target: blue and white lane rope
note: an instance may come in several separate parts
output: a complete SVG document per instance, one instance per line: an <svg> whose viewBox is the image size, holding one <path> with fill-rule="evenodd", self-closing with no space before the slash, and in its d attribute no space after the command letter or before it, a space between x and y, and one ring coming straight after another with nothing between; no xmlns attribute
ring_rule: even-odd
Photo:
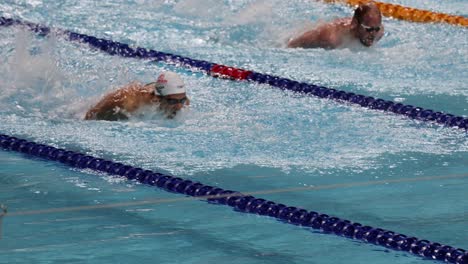
<svg viewBox="0 0 468 264"><path fill-rule="evenodd" d="M464 264L468 263L468 254L465 250L407 236L383 229L366 226L346 220L279 204L239 193L210 186L199 183L101 159L74 152L34 143L1 134L0 139L0 145L4 148L21 152L61 162L79 168L87 168L111 174L124 176L130 180L134 179L142 183L162 188L169 191L202 198L206 198L211 202L229 205L239 211L271 216L288 223L311 227L322 231L360 240L366 242L408 252L437 260L446 261L450 263ZM111 55L144 59L150 59L187 66L193 69L201 70L211 74L217 74L239 80L247 79L259 83L264 83L284 89L331 99L341 102L351 102L368 108L386 111L404 115L414 119L438 123L444 125L468 130L468 119L427 109L392 102L305 83L301 83L284 78L244 70L208 62L142 48L131 48L129 45L65 30L56 30L56 33L65 35L68 40L86 43ZM28 22L0 17L0 26L22 25L41 35L50 34L51 28Z"/></svg>
<svg viewBox="0 0 468 264"><path fill-rule="evenodd" d="M366 243L378 245L392 249L407 252L427 258L457 264L468 264L468 254L466 250L426 240L408 236L384 229L368 226L320 213L273 202L234 191L206 185L200 183L139 168L79 153L37 143L18 138L0 134L0 147L6 150L11 150L62 163L75 168L88 169L113 175L122 176L130 180L135 180L146 185L155 186L167 191L204 199L212 203L222 204L232 207L237 211L273 217L286 223L318 229L324 232L362 241Z"/></svg>
<svg viewBox="0 0 468 264"><path fill-rule="evenodd" d="M468 118L463 117L410 105L406 105L386 100L344 91L317 85L294 81L289 79L280 77L217 64L210 62L157 51L139 47L133 48L126 44L73 32L66 30L54 29L57 35L61 35L71 41L75 41L88 44L92 47L103 51L111 55L116 55L129 58L148 59L185 66L193 70L200 70L214 76L218 76L230 78L236 80L247 80L262 84L268 84L283 89L329 99L342 103L352 103L366 108L384 111L401 115L414 119L427 122L431 122L450 127L455 127L468 131ZM4 26L21 25L41 35L47 35L52 31L51 28L41 25L10 18L0 17L0 26Z"/></svg>

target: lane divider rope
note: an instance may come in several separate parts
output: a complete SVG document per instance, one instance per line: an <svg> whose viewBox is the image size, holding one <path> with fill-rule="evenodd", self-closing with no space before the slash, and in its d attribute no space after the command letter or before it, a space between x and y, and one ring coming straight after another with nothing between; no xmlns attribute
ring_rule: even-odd
<svg viewBox="0 0 468 264"><path fill-rule="evenodd" d="M190 58L139 47L133 48L126 44L73 32L67 30L55 29L54 32L58 35L62 35L69 40L87 44L92 47L103 51L111 55L116 55L129 58L149 59L187 67L191 70L197 70L205 72L210 75L216 77L228 78L234 80L245 80L255 82L261 84L267 84L281 89L315 96L332 100L341 103L358 105L365 108L383 111L405 116L420 121L435 123L445 126L458 128L468 131L468 118L451 114L415 106L353 93L317 85L300 82L277 76L265 74L243 69ZM4 17L0 17L0 26L6 26L19 25L24 26L40 35L48 35L52 30L48 27L37 24Z"/></svg>
<svg viewBox="0 0 468 264"><path fill-rule="evenodd" d="M465 17L435 12L427 10L413 8L400 5L369 0L323 0L326 2L331 3L338 2L345 3L352 6L356 6L370 2L374 2L384 16L391 17L396 19L414 22L427 23L435 22L440 23L446 23L461 26L468 27L468 18Z"/></svg>
<svg viewBox="0 0 468 264"><path fill-rule="evenodd" d="M0 239L2 239L2 232L3 222L3 218L7 213L7 207L5 205L1 204L0 205Z"/></svg>
<svg viewBox="0 0 468 264"><path fill-rule="evenodd" d="M167 190L193 196L220 195L229 195L218 199L209 199L210 202L222 203L233 207L237 210L272 216L293 224L308 226L304 221L308 222L310 227L328 232L338 233L343 232L344 236L388 247L439 260L444 260L451 263L464 263L468 258L465 250L418 239L382 229L365 226L342 219L279 204L250 196L245 196L237 192L225 190L178 178L96 158L73 152L25 141L3 135L0 140L2 147L38 156L44 157L81 168L87 168L118 175L124 176L131 180L135 179L142 183L160 187ZM199 60L195 60L177 55L139 48L134 49L124 44L68 31L58 31L65 34L69 40L87 43L91 46L102 50L111 55L149 59L188 66L208 73L215 76L226 77L237 80L248 80L265 83L285 89L317 95L322 98L336 98L330 95L336 90L305 83L301 83L278 77ZM0 25L8 26L16 24L26 26L38 34L45 35L50 34L50 29L33 23L10 19L1 17ZM436 112L436 116L445 115L443 118L427 119L438 123L449 125L447 118L454 119L452 115ZM362 101L380 100L360 95L356 95ZM347 93L343 91L336 91L345 97ZM461 124L466 124L466 120L461 119ZM291 89L292 82L296 89Z"/></svg>
<svg viewBox="0 0 468 264"><path fill-rule="evenodd" d="M307 227L320 230L324 232L381 246L396 250L403 251L427 258L458 264L468 264L468 253L465 249L457 248L439 243L413 237L380 228L376 228L325 214L320 213L282 204L233 191L207 185L197 182L163 174L87 155L80 153L33 142L6 135L0 134L0 147L6 150L14 151L62 163L71 167L82 169L90 169L95 171L123 177L129 180L134 180L147 185L158 187L166 191L199 198L205 198L208 202L230 206L236 211L273 217L285 223Z"/></svg>

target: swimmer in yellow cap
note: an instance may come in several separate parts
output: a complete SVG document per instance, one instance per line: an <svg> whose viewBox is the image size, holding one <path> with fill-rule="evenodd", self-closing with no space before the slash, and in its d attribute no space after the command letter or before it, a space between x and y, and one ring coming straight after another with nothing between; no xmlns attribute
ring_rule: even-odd
<svg viewBox="0 0 468 264"><path fill-rule="evenodd" d="M127 119L134 113L143 107L157 105L159 110L166 114L168 118L173 118L184 106L188 106L190 102L186 95L186 89L183 81L175 72L164 72L159 75L156 82L149 83L144 85L137 82L132 83L109 94L103 98L85 114L85 120L106 120L113 121Z"/></svg>
<svg viewBox="0 0 468 264"><path fill-rule="evenodd" d="M382 16L380 10L374 3L370 2L370 3L360 5L355 11L353 17L338 19L329 23L321 25L312 30L308 31L297 37L290 40L287 47L294 48L323 48L330 49L347 46L353 42L358 41L363 45L367 47L371 46L376 42L380 40L384 33L384 28L382 24Z"/></svg>

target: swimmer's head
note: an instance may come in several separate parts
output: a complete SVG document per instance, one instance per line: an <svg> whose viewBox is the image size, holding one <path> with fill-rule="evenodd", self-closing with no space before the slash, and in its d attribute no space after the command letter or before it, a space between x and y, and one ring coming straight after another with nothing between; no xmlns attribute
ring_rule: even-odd
<svg viewBox="0 0 468 264"><path fill-rule="evenodd" d="M155 84L155 94L159 97L160 109L167 113L168 118L173 118L179 110L181 110L184 106L189 105L189 100L186 95L185 85L182 79L176 73L167 71L160 74Z"/></svg>
<svg viewBox="0 0 468 264"><path fill-rule="evenodd" d="M382 23L382 16L380 11L378 7L372 2L365 4L361 5L355 10L353 18L353 22L354 24L356 37L359 38L360 42L364 45L369 47L374 44L374 42L378 41L378 36L380 31L383 30Z"/></svg>
<svg viewBox="0 0 468 264"><path fill-rule="evenodd" d="M155 92L156 94L164 97L169 95L180 94L185 94L186 91L184 82L183 81L179 76L179 75L173 72L167 71L160 74L155 84Z"/></svg>

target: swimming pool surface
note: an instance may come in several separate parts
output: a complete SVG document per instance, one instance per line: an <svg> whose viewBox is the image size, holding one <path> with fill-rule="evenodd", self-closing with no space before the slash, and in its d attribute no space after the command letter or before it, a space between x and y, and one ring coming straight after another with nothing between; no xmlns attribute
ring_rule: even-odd
<svg viewBox="0 0 468 264"><path fill-rule="evenodd" d="M0 28L0 133L72 150L241 192L259 192L258 197L461 248L468 249L468 144L466 132L408 119L404 117L279 90L266 85L217 79L173 65L112 56L57 37L40 37L18 27ZM334 50L285 49L284 44L289 35L315 23L353 14L349 7L309 1L226 1L204 0L158 1L32 1L7 0L0 2L0 15L12 17L143 47L242 68L468 117L468 33L466 28L442 24L419 24L384 18L387 35L373 48L354 47ZM4 217L0 242L0 263L378 263L429 263L433 261L409 254L283 223L271 218L237 212L228 207L214 205L132 182L86 170L71 169L60 164L0 150L0 203L8 206L11 215ZM83 121L84 112L104 94L133 80L152 82L161 70L177 71L186 81L192 105L173 121L149 114L123 122ZM442 2L430 0L423 5L409 1L391 1L399 4L467 17L468 2L451 0ZM297 189L312 186L316 189Z"/></svg>

